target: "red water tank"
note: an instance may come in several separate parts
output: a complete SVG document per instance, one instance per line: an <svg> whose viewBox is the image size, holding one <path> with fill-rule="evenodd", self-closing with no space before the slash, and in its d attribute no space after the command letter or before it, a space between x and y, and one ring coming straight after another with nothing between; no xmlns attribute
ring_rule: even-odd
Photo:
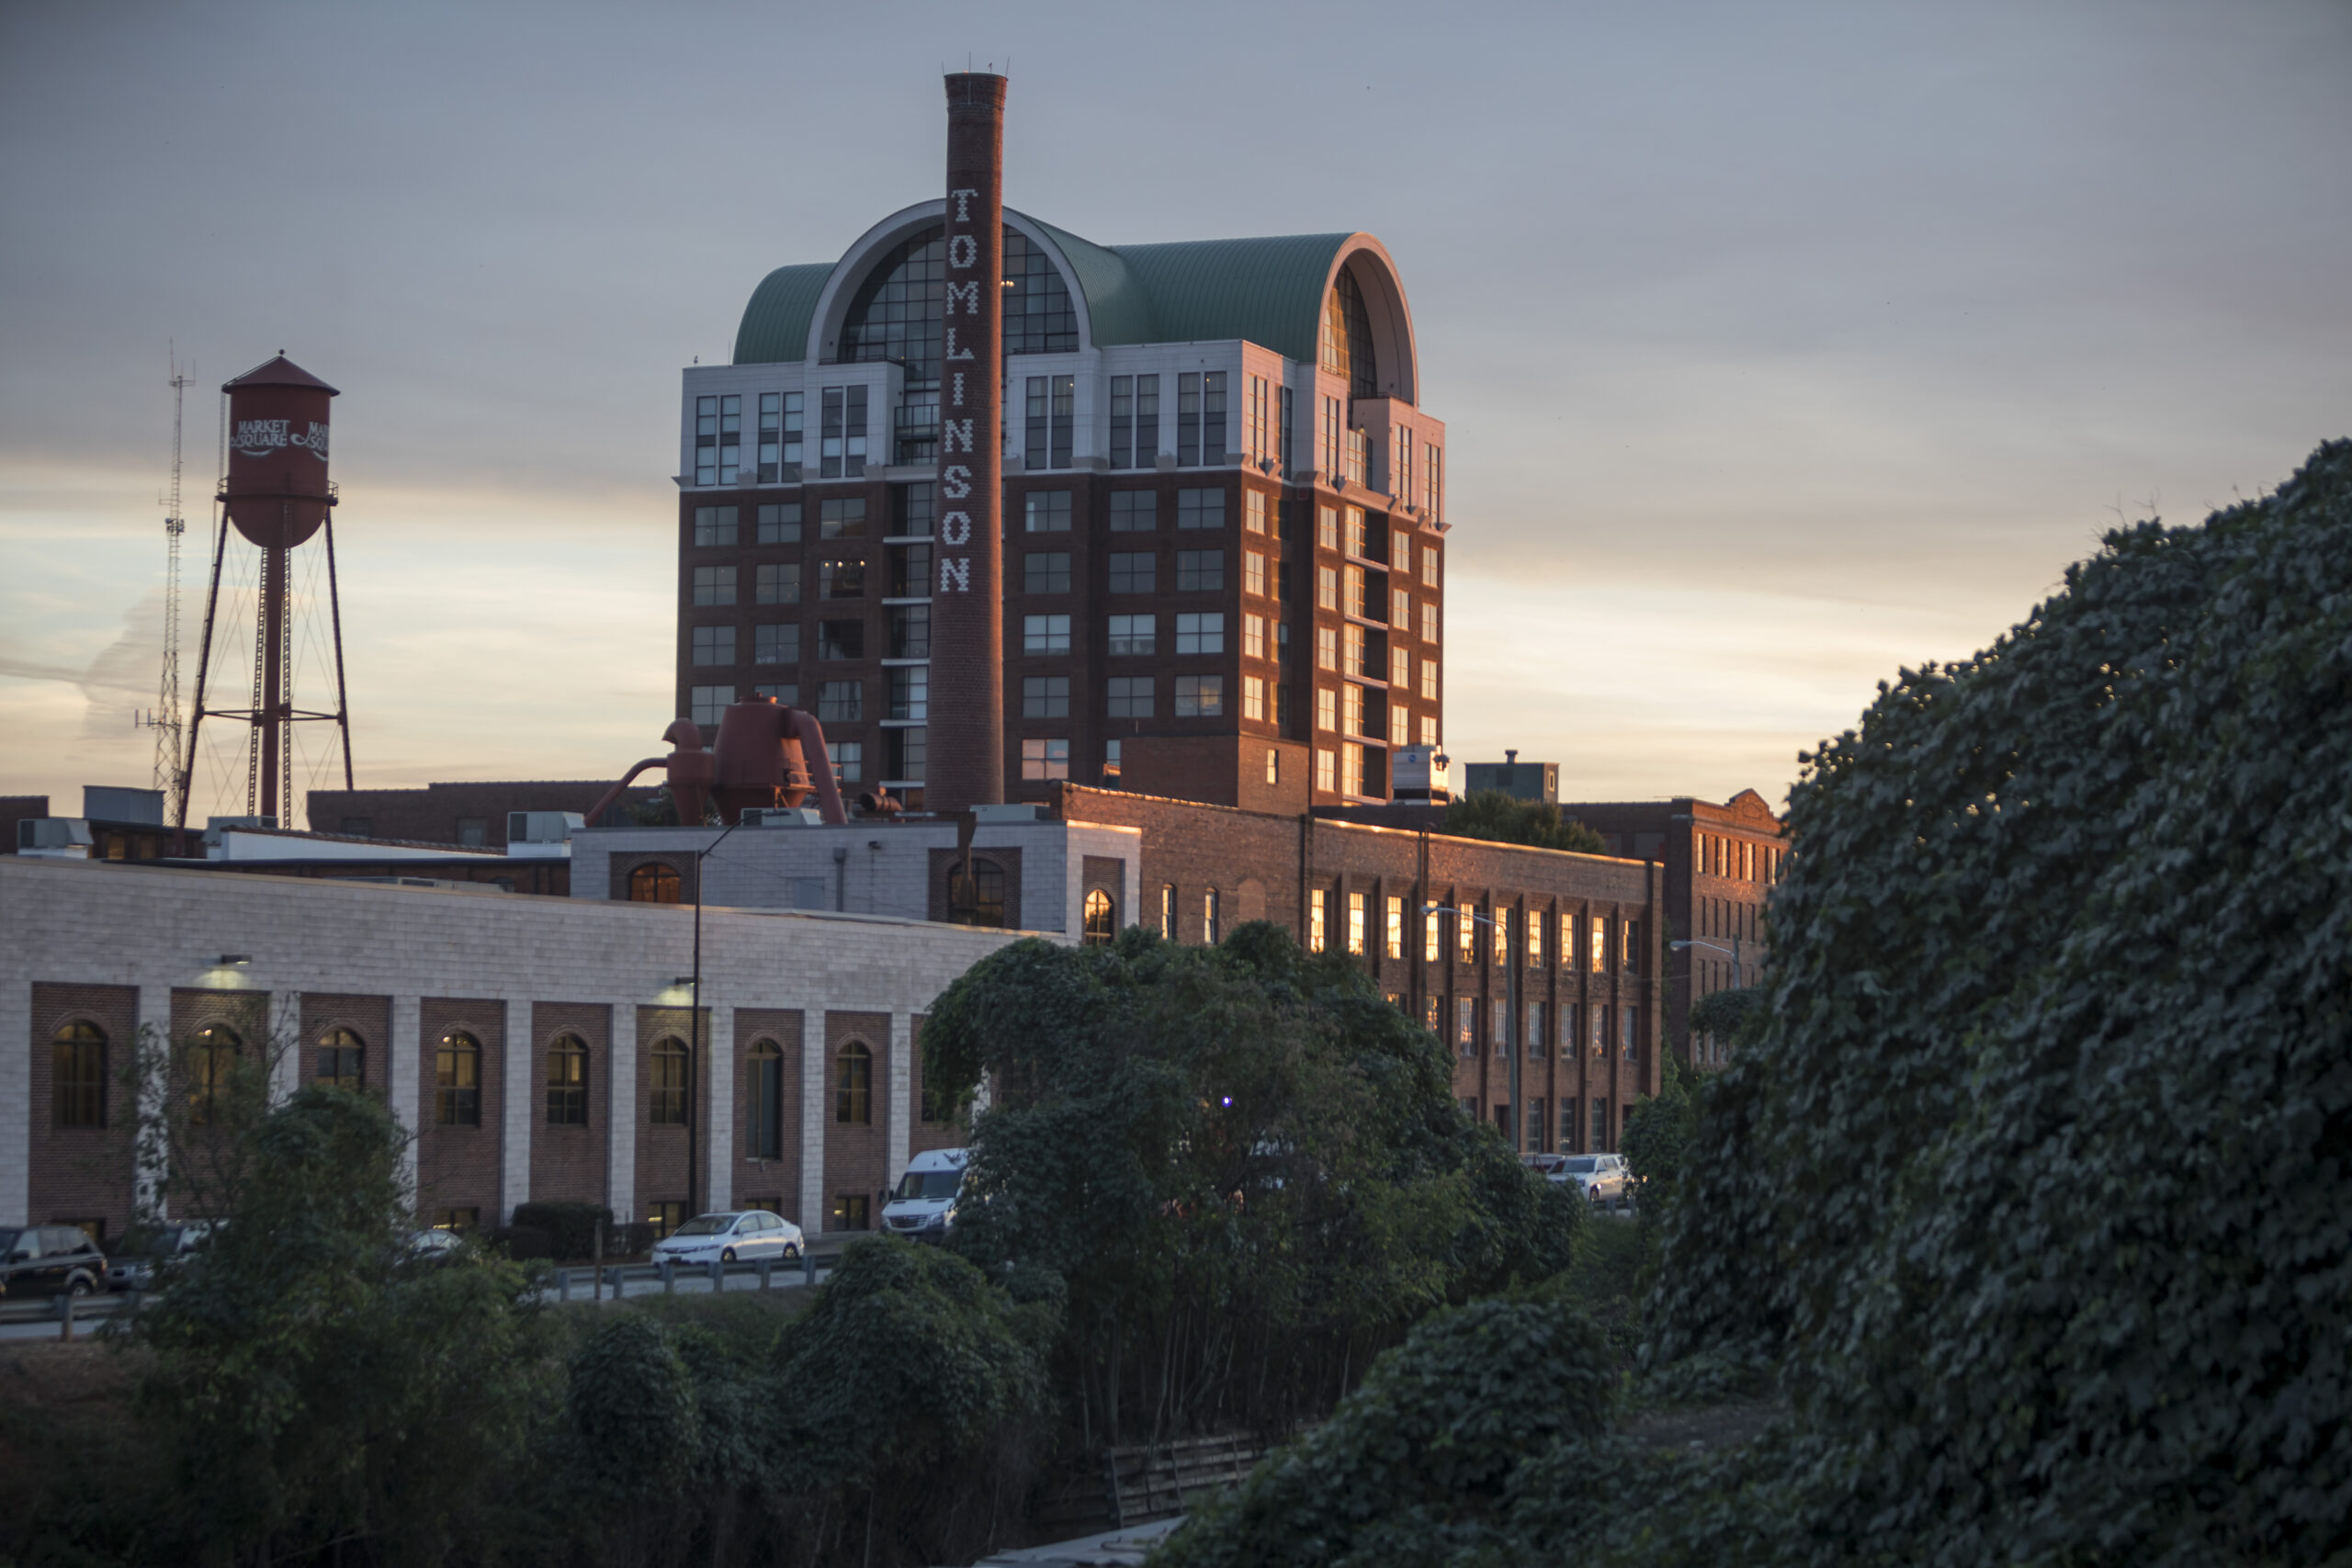
<svg viewBox="0 0 2352 1568"><path fill-rule="evenodd" d="M334 502L329 483L330 400L339 392L280 355L224 385L230 401L228 470L222 492L231 520L245 538L266 549L288 549L307 540L323 523Z"/></svg>

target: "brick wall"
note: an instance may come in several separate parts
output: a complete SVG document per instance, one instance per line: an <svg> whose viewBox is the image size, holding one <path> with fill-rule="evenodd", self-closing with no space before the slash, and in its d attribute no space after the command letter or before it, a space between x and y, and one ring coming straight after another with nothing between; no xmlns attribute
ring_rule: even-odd
<svg viewBox="0 0 2352 1568"><path fill-rule="evenodd" d="M345 1029L357 1036L362 1043L362 1086L382 1096L386 1087L391 1033L390 997L320 992L302 994L300 999L300 1034L296 1082L306 1085L318 1076L320 1042L330 1030Z"/></svg>
<svg viewBox="0 0 2352 1568"><path fill-rule="evenodd" d="M105 1237L119 1236L130 1224L134 1201L136 1106L122 1077L137 1051L137 991L126 987L35 984L31 988L30 1064L31 1111L29 1218L37 1223L102 1222ZM93 1025L105 1035L105 1078L100 1127L59 1126L54 1113L53 1043L58 1032L78 1021Z"/></svg>
<svg viewBox="0 0 2352 1568"><path fill-rule="evenodd" d="M1022 890L1022 850L1014 846L992 846L972 850L976 878L981 863L994 863L1003 874L1004 930L1023 930ZM951 886L965 858L961 850L934 848L928 851L929 918L936 922L949 919Z"/></svg>
<svg viewBox="0 0 2352 1568"><path fill-rule="evenodd" d="M786 1216L797 1216L801 1211L800 1175L804 1045L804 1016L799 1010L738 1008L734 1013L734 1129L735 1166L732 1175L733 1204L772 1203ZM773 1043L779 1052L780 1100L777 1158L755 1158L751 1149L753 1128L753 1050L763 1043Z"/></svg>
<svg viewBox="0 0 2352 1568"><path fill-rule="evenodd" d="M417 1208L424 1223L435 1223L447 1210L472 1210L480 1225L490 1227L502 1221L503 1129L504 1114L505 1007L497 1000L425 997L420 1001L419 1116L417 1145ZM443 1039L461 1032L479 1045L478 1117L473 1124L443 1124L439 1115L439 1055Z"/></svg>
<svg viewBox="0 0 2352 1568"><path fill-rule="evenodd" d="M608 1190L610 1105L612 1099L611 1008L602 1005L570 1002L533 1002L529 1007L528 1043L535 1064L528 1078L534 1098L530 1117L530 1191L533 1201L603 1202ZM548 1121L546 1098L547 1061L555 1040L569 1033L587 1047L585 1125L554 1125Z"/></svg>
<svg viewBox="0 0 2352 1568"><path fill-rule="evenodd" d="M841 1196L864 1196L867 1202L866 1228L878 1228L882 1189L887 1185L889 1117L887 1090L890 1068L890 1017L883 1013L827 1010L824 1021L826 1105L823 1109L826 1137L824 1156L826 1229L838 1228L833 1211ZM866 1047L871 1060L870 1121L863 1124L839 1121L840 1052L853 1041Z"/></svg>

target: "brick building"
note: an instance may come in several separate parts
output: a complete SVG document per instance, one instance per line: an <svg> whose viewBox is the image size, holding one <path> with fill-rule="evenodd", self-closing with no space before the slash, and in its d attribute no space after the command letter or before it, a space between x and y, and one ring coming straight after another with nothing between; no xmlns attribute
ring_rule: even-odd
<svg viewBox="0 0 2352 1568"><path fill-rule="evenodd" d="M1392 749L1441 738L1445 427L1423 411L1411 319L1394 263L1375 238L1361 233L1105 247L1009 209L1003 223L1004 798L1043 800L1062 780L1094 783L1116 767L1129 786L1236 806L1385 799ZM729 701L762 693L819 713L846 782L920 799L928 753L933 530L938 506L944 201L928 201L884 218L835 263L780 267L758 285L741 318L731 364L685 369L679 465L677 709L708 727Z"/></svg>

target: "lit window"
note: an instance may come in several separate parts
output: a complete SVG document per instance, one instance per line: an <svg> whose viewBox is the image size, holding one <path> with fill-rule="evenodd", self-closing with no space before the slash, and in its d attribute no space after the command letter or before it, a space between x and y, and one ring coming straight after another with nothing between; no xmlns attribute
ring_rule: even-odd
<svg viewBox="0 0 2352 1568"><path fill-rule="evenodd" d="M1366 640L1363 627L1349 625L1342 628L1341 672L1353 676L1376 675L1376 671L1368 671L1365 667Z"/></svg>
<svg viewBox="0 0 2352 1568"><path fill-rule="evenodd" d="M731 685L696 686L690 687L690 719L698 726L707 728L719 723L725 708L732 705L735 699L735 688Z"/></svg>
<svg viewBox="0 0 2352 1568"><path fill-rule="evenodd" d="M1178 592L1207 592L1221 591L1223 582L1223 550L1185 550L1177 552L1177 574L1176 588Z"/></svg>
<svg viewBox="0 0 2352 1568"><path fill-rule="evenodd" d="M1187 489L1177 491L1177 528L1182 529L1223 528L1225 491L1216 489Z"/></svg>
<svg viewBox="0 0 2352 1568"><path fill-rule="evenodd" d="M1390 623L1393 627L1401 631L1409 631L1412 625L1412 603L1410 593L1401 588L1391 591L1391 605Z"/></svg>
<svg viewBox="0 0 2352 1568"><path fill-rule="evenodd" d="M861 559L833 559L820 563L820 599L833 600L862 598L865 593L865 562Z"/></svg>
<svg viewBox="0 0 2352 1568"><path fill-rule="evenodd" d="M1506 998L1497 998L1490 1001L1490 1013L1489 1036L1495 1055L1498 1057L1508 1057L1510 1049L1509 1004Z"/></svg>
<svg viewBox="0 0 2352 1568"><path fill-rule="evenodd" d="M677 869L664 863L650 862L639 864L628 874L628 901L673 904L681 901L682 878Z"/></svg>
<svg viewBox="0 0 2352 1568"><path fill-rule="evenodd" d="M1476 1055L1476 998L1458 996L1455 999L1455 1044L1458 1055L1465 1058Z"/></svg>
<svg viewBox="0 0 2352 1568"><path fill-rule="evenodd" d="M764 665L797 663L799 657L799 626L796 623L757 625L753 628L753 663Z"/></svg>
<svg viewBox="0 0 2352 1568"><path fill-rule="evenodd" d="M1082 942L1088 945L1106 945L1114 939L1116 932L1115 908L1109 893L1098 888L1088 891L1083 903Z"/></svg>
<svg viewBox="0 0 2352 1568"><path fill-rule="evenodd" d="M1245 508L1245 529L1250 533L1263 535L1267 532L1266 497L1262 492L1248 491L1244 495Z"/></svg>
<svg viewBox="0 0 2352 1568"><path fill-rule="evenodd" d="M1022 776L1024 782L1064 780L1069 777L1069 741L1066 739L1025 739L1021 741Z"/></svg>
<svg viewBox="0 0 2352 1568"><path fill-rule="evenodd" d="M1337 610L1339 606L1339 575L1336 568L1319 566L1317 570L1317 604L1321 609Z"/></svg>
<svg viewBox="0 0 2352 1568"><path fill-rule="evenodd" d="M1280 776L1279 751L1270 747L1265 753L1265 783L1270 785L1278 784Z"/></svg>
<svg viewBox="0 0 2352 1568"><path fill-rule="evenodd" d="M872 1053L864 1043L854 1041L845 1043L836 1052L834 1078L835 1099L835 1122L842 1124L869 1125L872 1121Z"/></svg>
<svg viewBox="0 0 2352 1568"><path fill-rule="evenodd" d="M1338 694L1329 687L1318 687L1316 694L1317 710L1316 728L1320 730L1335 730L1338 727Z"/></svg>
<svg viewBox="0 0 2352 1568"><path fill-rule="evenodd" d="M1265 623L1263 616L1253 614L1244 615L1243 634L1243 652L1246 657L1262 659L1266 657L1264 630Z"/></svg>
<svg viewBox="0 0 2352 1568"><path fill-rule="evenodd" d="M1222 939L1220 891L1212 887L1204 890L1203 901L1203 931L1204 942L1214 946Z"/></svg>
<svg viewBox="0 0 2352 1568"><path fill-rule="evenodd" d="M1107 651L1114 656L1141 656L1156 653L1156 616L1149 615L1114 615L1108 617L1107 637Z"/></svg>
<svg viewBox="0 0 2352 1568"><path fill-rule="evenodd" d="M75 1020L60 1027L52 1036L52 1126L59 1129L104 1127L105 1123L107 1038L96 1024Z"/></svg>
<svg viewBox="0 0 2352 1568"><path fill-rule="evenodd" d="M755 540L762 545L800 543L803 513L800 502L763 504L757 508ZM798 394L793 394L796 416Z"/></svg>
<svg viewBox="0 0 2352 1568"><path fill-rule="evenodd" d="M730 565L695 567L693 570L693 602L697 606L731 605L736 603L737 582L737 568Z"/></svg>
<svg viewBox="0 0 2352 1568"><path fill-rule="evenodd" d="M1156 556L1150 552L1113 552L1108 555L1108 590L1114 593L1148 593L1156 591Z"/></svg>
<svg viewBox="0 0 2352 1568"><path fill-rule="evenodd" d="M1412 660L1408 652L1401 648L1392 647L1390 656L1389 682L1399 694L1408 692L1411 684Z"/></svg>
<svg viewBox="0 0 2352 1568"><path fill-rule="evenodd" d="M1420 666L1420 696L1424 701L1434 702L1439 698L1439 661L1432 658L1423 658Z"/></svg>
<svg viewBox="0 0 2352 1568"><path fill-rule="evenodd" d="M1156 525L1156 492L1149 491L1117 491L1110 496L1110 532L1151 531Z"/></svg>
<svg viewBox="0 0 2352 1568"><path fill-rule="evenodd" d="M1339 667L1339 628L1328 626L1317 626L1315 630L1317 654L1316 660L1317 668L1336 671Z"/></svg>
<svg viewBox="0 0 2352 1568"><path fill-rule="evenodd" d="M1426 603L1421 607L1421 639L1433 645L1439 641L1439 615L1437 604Z"/></svg>
<svg viewBox="0 0 2352 1568"><path fill-rule="evenodd" d="M1329 750L1317 748L1315 754L1316 789L1327 792L1335 791L1337 779L1337 755Z"/></svg>
<svg viewBox="0 0 2352 1568"><path fill-rule="evenodd" d="M1246 674L1242 679L1243 709L1242 716L1252 721L1261 721L1265 718L1264 682L1261 677Z"/></svg>
<svg viewBox="0 0 2352 1568"><path fill-rule="evenodd" d="M1476 963L1476 926L1473 905L1464 903L1456 908L1456 942L1458 962L1464 964Z"/></svg>
<svg viewBox="0 0 2352 1568"><path fill-rule="evenodd" d="M1023 616L1023 652L1030 655L1068 654L1070 650L1070 616L1067 615L1033 615Z"/></svg>
<svg viewBox="0 0 2352 1568"><path fill-rule="evenodd" d="M1263 597L1266 593L1266 558L1258 552L1247 552L1244 558L1245 569L1244 581L1245 592Z"/></svg>
<svg viewBox="0 0 2352 1568"><path fill-rule="evenodd" d="M566 1034L557 1037L548 1049L546 1065L546 1119L548 1125L584 1127L587 1123L587 1048L577 1035Z"/></svg>
<svg viewBox="0 0 2352 1568"><path fill-rule="evenodd" d="M1607 946L1607 922L1604 917L1596 916L1591 919L1588 953L1590 971L1597 974L1605 971Z"/></svg>
<svg viewBox="0 0 2352 1568"><path fill-rule="evenodd" d="M1563 912L1559 919L1558 935L1555 956L1557 964L1563 967L1574 967L1575 918L1572 914Z"/></svg>
<svg viewBox="0 0 2352 1568"><path fill-rule="evenodd" d="M1435 908L1423 911L1423 963L1437 963L1441 956L1440 915Z"/></svg>
<svg viewBox="0 0 2352 1568"><path fill-rule="evenodd" d="M1311 892L1309 897L1309 936L1308 944L1310 953L1322 953L1327 943L1325 902L1327 895L1323 890L1317 889Z"/></svg>
<svg viewBox="0 0 2352 1568"><path fill-rule="evenodd" d="M1224 648L1222 614L1179 614L1176 617L1176 653L1181 656L1222 654Z"/></svg>
<svg viewBox="0 0 2352 1568"><path fill-rule="evenodd" d="M1397 896L1390 896L1385 898L1384 922L1384 942L1385 956L1391 959L1402 959L1404 947L1404 928L1403 899Z"/></svg>
<svg viewBox="0 0 2352 1568"><path fill-rule="evenodd" d="M1409 711L1392 696L1389 710L1388 739L1391 747L1403 747L1409 744Z"/></svg>
<svg viewBox="0 0 2352 1568"><path fill-rule="evenodd" d="M718 666L731 665L735 662L736 627L729 626L704 626L692 628L692 662L697 666Z"/></svg>
<svg viewBox="0 0 2352 1568"><path fill-rule="evenodd" d="M1175 913L1177 892L1174 885L1164 885L1161 890L1159 934L1165 939L1173 940L1175 933Z"/></svg>
<svg viewBox="0 0 2352 1568"><path fill-rule="evenodd" d="M1352 795L1364 795L1363 759L1363 748L1355 742L1347 742L1340 747L1340 793Z"/></svg>
<svg viewBox="0 0 2352 1568"><path fill-rule="evenodd" d="M1433 547L1425 546L1421 554L1420 575L1423 585L1433 588L1439 587L1439 554Z"/></svg>
<svg viewBox="0 0 2352 1568"><path fill-rule="evenodd" d="M1107 683L1107 717L1148 718L1153 716L1154 699L1154 677L1111 677Z"/></svg>
<svg viewBox="0 0 2352 1568"><path fill-rule="evenodd" d="M1317 543L1323 547L1334 549L1339 548L1339 514L1336 507L1321 506L1317 508Z"/></svg>
<svg viewBox="0 0 2352 1568"><path fill-rule="evenodd" d="M469 1033L455 1030L441 1037L436 1051L436 1124L443 1126L480 1126L481 1045Z"/></svg>
<svg viewBox="0 0 2352 1568"><path fill-rule="evenodd" d="M1340 687L1340 733L1358 736L1363 732L1363 690L1359 686L1350 683Z"/></svg>
<svg viewBox="0 0 2352 1568"><path fill-rule="evenodd" d="M693 514L693 543L697 547L731 547L737 544L738 524L738 508L731 506L695 507Z"/></svg>
<svg viewBox="0 0 2352 1568"><path fill-rule="evenodd" d="M1361 955L1365 952L1366 931L1366 913L1365 896L1360 892L1351 892L1348 896L1348 922L1347 951L1352 954Z"/></svg>
<svg viewBox="0 0 2352 1568"><path fill-rule="evenodd" d="M1174 681L1173 716L1221 716L1224 711L1222 677L1218 675L1180 675Z"/></svg>
<svg viewBox="0 0 2352 1568"><path fill-rule="evenodd" d="M1025 531L1033 533L1045 532L1066 532L1071 529L1071 492L1068 491L1032 491L1026 496L1024 505Z"/></svg>
<svg viewBox="0 0 2352 1568"><path fill-rule="evenodd" d="M1419 721L1419 730L1420 745L1434 748L1439 744L1438 721L1434 715L1424 715Z"/></svg>
<svg viewBox="0 0 2352 1568"><path fill-rule="evenodd" d="M1066 676L1029 676L1023 679L1023 717L1067 717L1069 712L1069 678Z"/></svg>
<svg viewBox="0 0 2352 1568"><path fill-rule="evenodd" d="M1540 965L1543 961L1544 935L1544 923L1540 914L1531 911L1525 920L1527 943L1526 961L1530 966Z"/></svg>

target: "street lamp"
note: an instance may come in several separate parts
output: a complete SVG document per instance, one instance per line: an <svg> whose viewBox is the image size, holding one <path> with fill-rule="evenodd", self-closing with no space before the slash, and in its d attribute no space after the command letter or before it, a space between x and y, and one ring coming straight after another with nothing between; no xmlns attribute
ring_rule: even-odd
<svg viewBox="0 0 2352 1568"><path fill-rule="evenodd" d="M695 1100L697 1069L700 1059L702 1010L700 1006L699 987L701 972L702 894L704 862L742 823L741 819L719 833L709 844L695 851L694 901L693 971L690 980L690 1045L686 1066L685 1098L688 1168L685 1219L695 1217L698 1209L698 1109Z"/></svg>
<svg viewBox="0 0 2352 1568"><path fill-rule="evenodd" d="M1466 908L1451 911L1501 932L1506 957L1508 1010L1506 1048L1509 1061L1508 1091L1510 1105L1507 1134L1515 1152L1522 1148L1524 1111L1521 1098L1521 1052L1520 946L1512 930L1514 911L1506 909L1501 923ZM1449 909L1447 906L1432 903L1422 905L1422 918Z"/></svg>

